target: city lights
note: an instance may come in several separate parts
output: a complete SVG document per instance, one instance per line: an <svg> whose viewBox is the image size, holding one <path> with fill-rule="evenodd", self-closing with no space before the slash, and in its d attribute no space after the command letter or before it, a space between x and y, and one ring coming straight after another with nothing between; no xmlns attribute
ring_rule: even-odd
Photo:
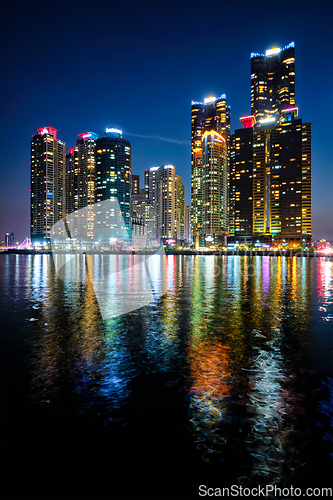
<svg viewBox="0 0 333 500"><path fill-rule="evenodd" d="M62 217L78 211L74 226L69 232L72 239L83 233L87 235L85 245L96 245L99 240L95 233L103 228L108 245L107 230L118 226L116 211L106 215L97 211L84 222L80 219L79 211L112 197L119 199L122 215L121 229L134 230L137 237L167 241L173 239L183 247L185 241L193 244L194 248L227 248L248 248L255 247L265 250L283 247L294 248L311 245L311 125L298 118L298 108L295 104L294 77L294 42L281 49L274 47L261 54L251 55L250 83L251 87L251 113L239 118L243 128L230 133L230 108L227 104L225 95L206 97L203 102L192 101L191 128L191 211L184 201L184 187L174 165L166 164L145 170L145 189L140 191L138 176L131 174L131 144L122 137L122 130L114 126L105 128L104 138L93 132L81 133L74 147L66 149L66 145L56 137L57 130L52 127L39 128L33 140L31 153L32 179L31 205L32 209L32 240L40 238L48 244L52 225ZM45 186L38 181L44 175L45 163L40 163L40 158L47 159L49 173L51 162L58 182L52 183L50 177ZM36 202L42 191L45 201L42 213ZM268 72L267 58L275 63ZM47 145L52 143L57 152L56 156ZM129 245L123 233L117 244L124 237L124 244ZM296 161L298 156L302 158L302 164ZM41 140L47 134L47 142Z"/></svg>
<svg viewBox="0 0 333 500"><path fill-rule="evenodd" d="M293 500L293 496L329 498L332 489L333 417L332 327L333 323L333 230L330 226L331 122L329 111L332 75L331 17L333 2L182 2L126 0L122 2L6 2L2 14L2 173L0 260L1 347L0 351L2 440L1 499L184 499L242 496Z"/></svg>

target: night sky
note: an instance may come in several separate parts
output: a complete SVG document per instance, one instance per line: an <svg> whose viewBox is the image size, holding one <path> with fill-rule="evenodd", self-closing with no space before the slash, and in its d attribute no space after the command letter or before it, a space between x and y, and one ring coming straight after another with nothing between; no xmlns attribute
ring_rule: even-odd
<svg viewBox="0 0 333 500"><path fill-rule="evenodd" d="M52 126L59 130L58 138L66 142L67 148L74 147L78 134L89 131L102 135L107 126L117 126L123 130L123 137L132 142L132 173L139 174L142 188L144 169L168 163L173 164L185 183L185 201L190 205L190 146L191 100L202 100L210 95L219 96L224 93L231 108L231 132L240 127L239 117L250 113L250 52L263 53L274 46L282 48L291 42L295 41L296 104L299 108L299 117L312 123L312 185L313 237L333 240L332 208L333 168L332 124L333 108L333 22L333 2L329 1L200 1L93 1L45 1L1 2L1 205L0 242L6 231L14 231L16 241L22 241L30 232L30 142L37 127Z"/></svg>

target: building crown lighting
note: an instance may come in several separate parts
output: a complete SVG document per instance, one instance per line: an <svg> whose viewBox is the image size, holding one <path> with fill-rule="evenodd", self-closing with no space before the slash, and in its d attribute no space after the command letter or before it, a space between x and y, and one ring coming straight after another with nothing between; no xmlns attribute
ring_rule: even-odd
<svg viewBox="0 0 333 500"><path fill-rule="evenodd" d="M58 130L52 127L48 126L49 127L45 127L37 129L36 129L39 134L42 135L48 134L53 136L55 140L57 135Z"/></svg>
<svg viewBox="0 0 333 500"><path fill-rule="evenodd" d="M259 120L259 123L264 124L272 123L275 122L276 118L274 117L270 117L263 119Z"/></svg>
<svg viewBox="0 0 333 500"><path fill-rule="evenodd" d="M204 104L214 102L216 99L216 97L212 96L209 97L204 99L204 103L206 103Z"/></svg>
<svg viewBox="0 0 333 500"><path fill-rule="evenodd" d="M265 54L256 53L252 53L250 54L250 58L258 57L271 56L278 54L280 52L285 50L289 48L295 47L295 43L293 41L281 49L279 48L274 48L267 50Z"/></svg>
<svg viewBox="0 0 333 500"><path fill-rule="evenodd" d="M223 94L219 97L215 97L211 96L207 98L204 99L204 102L197 101L193 101L192 99L191 104L193 105L197 105L208 104L221 100L226 100L226 94Z"/></svg>
<svg viewBox="0 0 333 500"><path fill-rule="evenodd" d="M225 140L223 136L214 130L209 130L211 131L205 131L202 137L202 140L206 138L208 136L214 136L219 139L225 142Z"/></svg>
<svg viewBox="0 0 333 500"><path fill-rule="evenodd" d="M109 127L105 129L105 133L107 136L114 137L122 137L122 130L115 127Z"/></svg>
<svg viewBox="0 0 333 500"><path fill-rule="evenodd" d="M83 140L92 139L96 139L98 138L98 134L97 134L93 132L87 132L85 133L79 134L77 135L83 139Z"/></svg>
<svg viewBox="0 0 333 500"><path fill-rule="evenodd" d="M279 48L274 48L267 50L265 55L267 56L274 55L280 52L282 50Z"/></svg>

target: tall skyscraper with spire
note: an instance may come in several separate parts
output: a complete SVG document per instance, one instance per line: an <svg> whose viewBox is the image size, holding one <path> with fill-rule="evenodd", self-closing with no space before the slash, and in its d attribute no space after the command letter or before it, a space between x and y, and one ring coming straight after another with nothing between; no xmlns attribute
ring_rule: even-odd
<svg viewBox="0 0 333 500"><path fill-rule="evenodd" d="M210 97L201 102L192 101L191 136L191 200L193 240L196 247L203 246L224 245L228 231L228 193L229 171L230 127L230 108L226 103L226 97L223 93L220 97Z"/></svg>

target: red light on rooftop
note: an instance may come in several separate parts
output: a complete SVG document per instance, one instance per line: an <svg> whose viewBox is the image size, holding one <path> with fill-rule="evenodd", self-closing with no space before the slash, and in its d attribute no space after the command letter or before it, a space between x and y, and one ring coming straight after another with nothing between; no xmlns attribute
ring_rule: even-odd
<svg viewBox="0 0 333 500"><path fill-rule="evenodd" d="M37 129L36 129L39 134L42 135L49 134L53 136L55 140L56 138L57 140L57 134L58 130L52 127L48 126L49 127L45 127Z"/></svg>
<svg viewBox="0 0 333 500"><path fill-rule="evenodd" d="M71 154L74 155L74 152L75 148L70 148L66 150Z"/></svg>
<svg viewBox="0 0 333 500"><path fill-rule="evenodd" d="M253 127L253 126L256 122L255 116L253 115L248 115L250 116L241 117L240 120L242 124L243 128L249 128Z"/></svg>

